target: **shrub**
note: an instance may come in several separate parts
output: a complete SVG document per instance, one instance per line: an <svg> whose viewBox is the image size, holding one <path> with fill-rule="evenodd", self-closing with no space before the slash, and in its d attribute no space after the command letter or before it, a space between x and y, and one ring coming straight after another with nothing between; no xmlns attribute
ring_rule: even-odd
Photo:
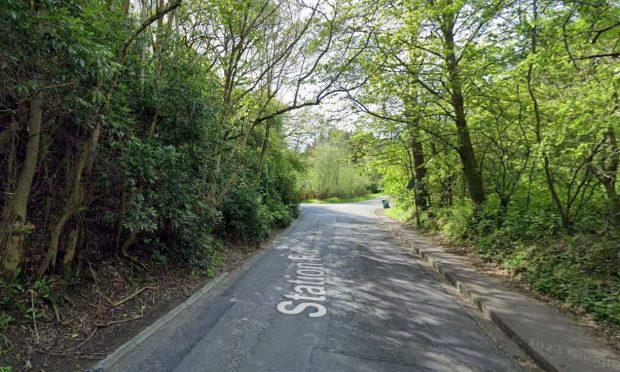
<svg viewBox="0 0 620 372"><path fill-rule="evenodd" d="M221 260L221 256L219 254L222 248L222 244L209 233L204 232L195 239L185 239L180 250L181 257L192 267L206 270L218 266Z"/></svg>
<svg viewBox="0 0 620 372"><path fill-rule="evenodd" d="M266 197L265 206L267 209L269 216L269 223L271 227L285 227L289 225L293 219L292 212L289 206L285 205L277 196Z"/></svg>
<svg viewBox="0 0 620 372"><path fill-rule="evenodd" d="M271 218L268 208L260 202L262 198L259 192L252 188L243 184L234 188L228 195L222 207L222 211L224 218L226 229L243 241L260 242L264 240L269 236L271 225Z"/></svg>

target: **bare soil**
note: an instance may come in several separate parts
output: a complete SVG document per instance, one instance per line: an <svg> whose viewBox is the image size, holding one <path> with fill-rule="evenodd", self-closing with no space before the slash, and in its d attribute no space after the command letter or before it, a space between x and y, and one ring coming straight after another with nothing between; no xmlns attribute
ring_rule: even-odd
<svg viewBox="0 0 620 372"><path fill-rule="evenodd" d="M80 371L86 369L130 339L207 284L214 276L236 269L263 247L255 246L228 241L222 250L222 264L207 273L197 272L179 265L149 263L145 265L131 260L108 259L88 268L82 276L65 280L53 277L42 287L18 287L6 289L21 292L14 295L22 305L20 311L6 312L14 319L5 330L3 338L0 333L0 371L9 366L14 371ZM32 317L32 302L36 316Z"/></svg>

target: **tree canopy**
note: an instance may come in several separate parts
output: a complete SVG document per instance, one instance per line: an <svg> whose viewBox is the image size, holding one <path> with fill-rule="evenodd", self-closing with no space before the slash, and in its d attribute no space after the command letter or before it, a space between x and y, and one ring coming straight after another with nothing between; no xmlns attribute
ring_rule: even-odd
<svg viewBox="0 0 620 372"><path fill-rule="evenodd" d="M618 290L620 209L617 180L620 153L617 142L619 110L620 7L615 2L497 1L408 1L383 3L377 15L371 44L357 64L367 84L348 95L358 110L372 119L359 126L354 138L361 153L368 158L369 167L383 176L383 187L395 200L403 218L418 216L418 225L442 231L447 237L472 246L484 257L521 277L537 291L560 299L594 315L618 323L620 305L614 295Z"/></svg>

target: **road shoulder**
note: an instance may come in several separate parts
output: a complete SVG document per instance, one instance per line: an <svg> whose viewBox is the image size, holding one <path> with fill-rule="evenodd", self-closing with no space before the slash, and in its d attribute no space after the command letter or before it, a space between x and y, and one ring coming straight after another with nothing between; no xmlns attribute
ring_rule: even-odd
<svg viewBox="0 0 620 372"><path fill-rule="evenodd" d="M246 257L244 262L236 266L231 270L221 272L196 291L188 298L144 328L128 341L118 347L110 353L103 359L94 364L88 371L106 371L118 363L139 347L145 341L160 329L181 314L187 311L196 303L207 296L211 296L215 292L221 291L222 288L230 286L237 280L251 267L264 256L266 251L272 246L278 243L279 239L296 224L299 219L295 219L288 227L277 232L270 238L268 242L257 249L250 255Z"/></svg>

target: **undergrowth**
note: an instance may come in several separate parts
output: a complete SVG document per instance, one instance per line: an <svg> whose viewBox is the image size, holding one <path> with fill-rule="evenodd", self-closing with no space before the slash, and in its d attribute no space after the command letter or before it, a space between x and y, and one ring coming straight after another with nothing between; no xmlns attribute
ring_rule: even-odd
<svg viewBox="0 0 620 372"><path fill-rule="evenodd" d="M573 231L564 230L551 212L543 210L531 211L518 210L506 215L500 215L492 204L488 205L474 217L471 205L462 203L451 208L437 209L423 215L423 228L437 232L451 243L465 246L486 262L490 262L507 271L539 294L562 302L575 313L588 315L597 322L620 327L620 273L620 252L619 247L620 233L612 228L597 228L577 225ZM403 205L386 210L387 215L401 221L413 220L413 210Z"/></svg>

